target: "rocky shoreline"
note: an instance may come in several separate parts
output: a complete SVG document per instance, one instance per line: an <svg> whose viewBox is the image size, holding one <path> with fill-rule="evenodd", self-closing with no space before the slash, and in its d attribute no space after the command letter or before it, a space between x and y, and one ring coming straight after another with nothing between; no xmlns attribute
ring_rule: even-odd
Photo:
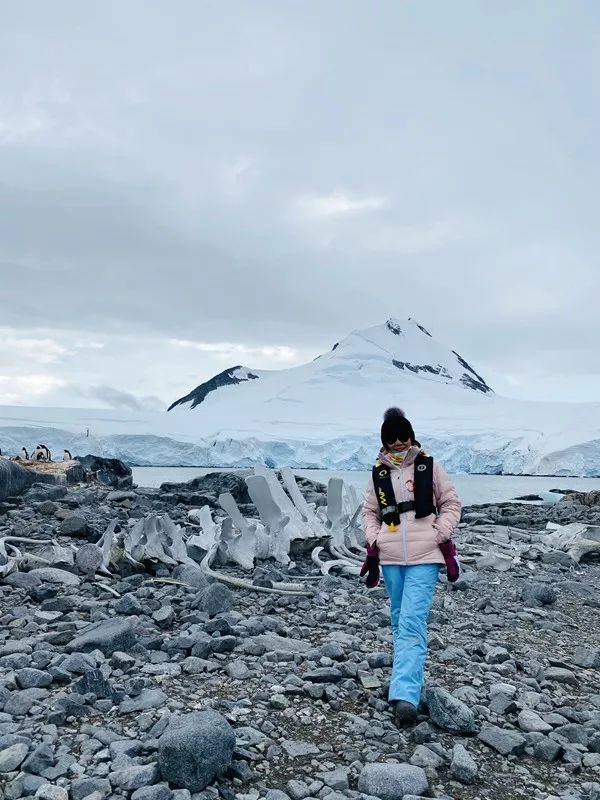
<svg viewBox="0 0 600 800"><path fill-rule="evenodd" d="M456 542L467 555L479 540L515 555L508 570L477 555L465 556L464 578L452 586L441 580L430 619L430 656L419 724L403 731L394 726L385 697L391 659L391 638L385 589L367 590L357 578L320 574L308 553L299 553L289 567L262 561L252 575L257 585L305 581L310 596L273 595L222 586L195 567L124 563L110 578L97 575L86 546L97 541L111 522L127 526L151 513L166 514L176 523L187 526L189 508L207 504L217 514L219 493L230 490L243 514L252 517L253 507L240 474L217 473L183 484L167 484L160 489L116 488L100 483L72 486L35 484L17 498L7 498L0 513L0 535L39 541L25 548L34 558L0 582L0 800L35 797L51 800L100 800L111 797L138 800L286 800L438 797L471 800L521 798L600 798L600 566L594 554L580 561L543 547L546 523L600 525L599 495L568 496L552 507L506 503L465 508ZM309 504L322 505L326 499L323 486L302 478L298 483ZM226 566L227 574L243 576L241 569Z"/></svg>

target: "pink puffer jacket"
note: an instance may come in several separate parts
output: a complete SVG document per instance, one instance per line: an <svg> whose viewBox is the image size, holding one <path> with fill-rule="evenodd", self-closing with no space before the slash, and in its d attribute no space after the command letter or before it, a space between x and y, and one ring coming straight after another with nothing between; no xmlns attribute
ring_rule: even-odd
<svg viewBox="0 0 600 800"><path fill-rule="evenodd" d="M395 531L390 531L381 520L379 507L371 475L366 492L363 507L363 526L368 544L377 544L381 564L392 564L409 565L431 563L445 564L438 544L449 539L460 520L461 505L454 486L447 474L438 462L434 460L433 475L434 496L437 513L417 520L413 510L400 515L400 527ZM389 466L396 502L414 500L414 462L421 448L411 447L400 467L393 464L384 448L380 451L378 459Z"/></svg>

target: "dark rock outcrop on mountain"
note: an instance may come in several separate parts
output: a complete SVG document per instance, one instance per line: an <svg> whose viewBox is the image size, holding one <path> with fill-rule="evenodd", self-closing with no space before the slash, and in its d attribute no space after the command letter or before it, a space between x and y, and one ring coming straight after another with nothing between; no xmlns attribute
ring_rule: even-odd
<svg viewBox="0 0 600 800"><path fill-rule="evenodd" d="M209 380L201 384L188 394L172 403L167 410L170 411L177 406L189 403L192 409L202 403L208 394L220 388L227 386L234 385L250 380L257 380L259 376L239 365L223 371Z"/></svg>

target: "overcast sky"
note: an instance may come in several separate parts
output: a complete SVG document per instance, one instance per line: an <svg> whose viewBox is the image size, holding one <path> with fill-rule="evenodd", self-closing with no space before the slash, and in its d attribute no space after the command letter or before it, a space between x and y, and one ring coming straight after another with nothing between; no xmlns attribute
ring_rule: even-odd
<svg viewBox="0 0 600 800"><path fill-rule="evenodd" d="M309 360L354 329L413 315L439 340L462 353L502 393L530 399L600 400L599 226L600 6L595 0L504 0L500 3L462 0L307 0L186 0L160 1L0 0L0 403L162 407L225 367L281 368Z"/></svg>

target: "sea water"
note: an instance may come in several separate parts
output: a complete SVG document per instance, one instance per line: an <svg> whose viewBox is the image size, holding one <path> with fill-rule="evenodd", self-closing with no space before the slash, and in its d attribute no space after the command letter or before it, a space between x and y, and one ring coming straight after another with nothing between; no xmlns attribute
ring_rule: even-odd
<svg viewBox="0 0 600 800"><path fill-rule="evenodd" d="M600 478L578 478L522 476L473 475L457 475L452 477L463 505L503 502L525 495L536 495L550 500L550 489L572 489L578 491L600 490ZM196 477L219 471L217 468L179 467L133 467L133 478L136 485L148 487L157 487L166 482L184 482ZM330 477L341 477L349 484L355 486L360 496L364 491L370 474L365 471L294 470L295 474L326 484Z"/></svg>

